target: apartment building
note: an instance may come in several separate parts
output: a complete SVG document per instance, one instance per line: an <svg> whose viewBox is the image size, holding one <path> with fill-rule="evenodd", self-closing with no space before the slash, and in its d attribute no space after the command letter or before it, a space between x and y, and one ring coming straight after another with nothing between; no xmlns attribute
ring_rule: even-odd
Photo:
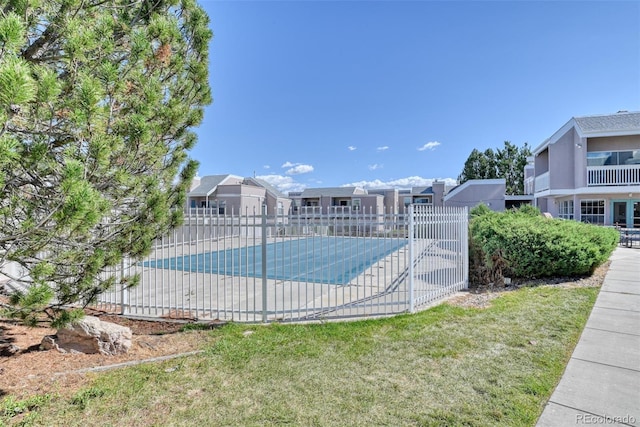
<svg viewBox="0 0 640 427"><path fill-rule="evenodd" d="M196 178L193 183L190 191L187 195L187 209L206 209L208 213L229 214L261 214L264 206L270 215L287 215L291 205L291 200L272 185L261 179L253 177L245 178L236 175L226 174L224 175L213 175Z"/></svg>
<svg viewBox="0 0 640 427"><path fill-rule="evenodd" d="M533 150L533 155L525 171L525 191L533 196L534 204L544 212L548 212L555 217L597 224L640 228L640 112L622 111L614 114L573 117L550 137Z"/></svg>

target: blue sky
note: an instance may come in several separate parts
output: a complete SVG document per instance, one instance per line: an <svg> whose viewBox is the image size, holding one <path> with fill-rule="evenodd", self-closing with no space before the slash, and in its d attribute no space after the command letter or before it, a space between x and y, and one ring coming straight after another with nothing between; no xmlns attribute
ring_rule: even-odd
<svg viewBox="0 0 640 427"><path fill-rule="evenodd" d="M535 147L575 116L640 110L640 1L449 1L232 1L200 0L210 18L214 36L210 48L210 82L215 102L206 109L204 123L196 130L200 140L190 155L200 162L199 175L230 174L262 177L286 192L312 187L361 186L367 188L406 188L429 184L434 179L456 180L471 150L503 147L503 141Z"/></svg>

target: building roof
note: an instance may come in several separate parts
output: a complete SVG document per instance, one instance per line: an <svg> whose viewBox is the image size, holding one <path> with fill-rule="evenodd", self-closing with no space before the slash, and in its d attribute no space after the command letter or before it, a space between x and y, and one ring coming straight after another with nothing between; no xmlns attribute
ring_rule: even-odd
<svg viewBox="0 0 640 427"><path fill-rule="evenodd" d="M412 187L411 192L411 194L433 194L433 187L431 186L427 186L429 187Z"/></svg>
<svg viewBox="0 0 640 427"><path fill-rule="evenodd" d="M253 182L259 186L260 186L266 189L269 193L278 198L287 198L287 196L281 192L275 187L266 181L262 179L253 177L249 177L251 178L246 178L245 182L246 181Z"/></svg>
<svg viewBox="0 0 640 427"><path fill-rule="evenodd" d="M582 137L600 137L613 136L636 135L640 134L640 112L630 112L622 111L612 114L583 116L571 118L568 122L538 146L533 149L532 153L536 155L543 151L547 146L556 142L571 129L575 128L576 132Z"/></svg>
<svg viewBox="0 0 640 427"><path fill-rule="evenodd" d="M329 187L325 188L309 188L304 190L301 195L302 198L316 198L324 196L333 197L349 197L359 195L364 195L368 194L366 191L358 187Z"/></svg>
<svg viewBox="0 0 640 427"><path fill-rule="evenodd" d="M444 200L446 201L457 196L455 195L467 188L475 186L488 186L492 187L505 186L507 181L503 178L498 178L496 179L479 179L469 180L453 188L447 193L444 196Z"/></svg>
<svg viewBox="0 0 640 427"><path fill-rule="evenodd" d="M574 118L577 125L583 133L587 134L589 133L616 132L640 132L640 112L618 112L620 113L605 115L600 115L577 117Z"/></svg>
<svg viewBox="0 0 640 427"><path fill-rule="evenodd" d="M233 177L240 178L229 174L223 175L213 175L205 176L200 179L200 184L195 188L188 193L188 197L204 197L208 196L214 192L218 185L222 184L229 178Z"/></svg>
<svg viewBox="0 0 640 427"><path fill-rule="evenodd" d="M432 186L424 187L414 187L410 190L412 195L427 194L435 194L435 193L434 189L433 190L433 184ZM443 186L443 190L444 194L448 193L450 191L454 188L458 186L456 185L450 185L446 184ZM442 181L439 182L442 183Z"/></svg>

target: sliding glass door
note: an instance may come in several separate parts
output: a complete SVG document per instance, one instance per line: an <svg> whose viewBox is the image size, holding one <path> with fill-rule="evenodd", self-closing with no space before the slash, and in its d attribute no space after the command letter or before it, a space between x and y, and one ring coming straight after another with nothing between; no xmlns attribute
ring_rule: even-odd
<svg viewBox="0 0 640 427"><path fill-rule="evenodd" d="M640 200L614 200L611 205L612 209L612 224L624 228L640 228Z"/></svg>

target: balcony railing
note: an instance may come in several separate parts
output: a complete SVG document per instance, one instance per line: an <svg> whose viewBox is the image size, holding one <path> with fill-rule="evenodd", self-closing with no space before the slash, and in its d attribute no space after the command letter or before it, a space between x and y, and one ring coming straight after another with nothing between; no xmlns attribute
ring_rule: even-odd
<svg viewBox="0 0 640 427"><path fill-rule="evenodd" d="M530 195L534 194L534 184L535 180L534 177L529 177L525 179L524 184L524 194L526 195Z"/></svg>
<svg viewBox="0 0 640 427"><path fill-rule="evenodd" d="M299 207L294 207L293 210L293 214L295 215L312 216L321 215L322 211L322 207L318 206L303 206Z"/></svg>
<svg viewBox="0 0 640 427"><path fill-rule="evenodd" d="M329 209L329 214L334 215L349 215L358 214L360 210L356 207L350 206L330 206Z"/></svg>
<svg viewBox="0 0 640 427"><path fill-rule="evenodd" d="M536 177L535 178L535 182L534 186L535 192L538 192L546 190L550 189L550 185L549 172L546 172Z"/></svg>
<svg viewBox="0 0 640 427"><path fill-rule="evenodd" d="M625 186L640 185L640 165L634 165L606 166L593 166L587 167L587 186Z"/></svg>

